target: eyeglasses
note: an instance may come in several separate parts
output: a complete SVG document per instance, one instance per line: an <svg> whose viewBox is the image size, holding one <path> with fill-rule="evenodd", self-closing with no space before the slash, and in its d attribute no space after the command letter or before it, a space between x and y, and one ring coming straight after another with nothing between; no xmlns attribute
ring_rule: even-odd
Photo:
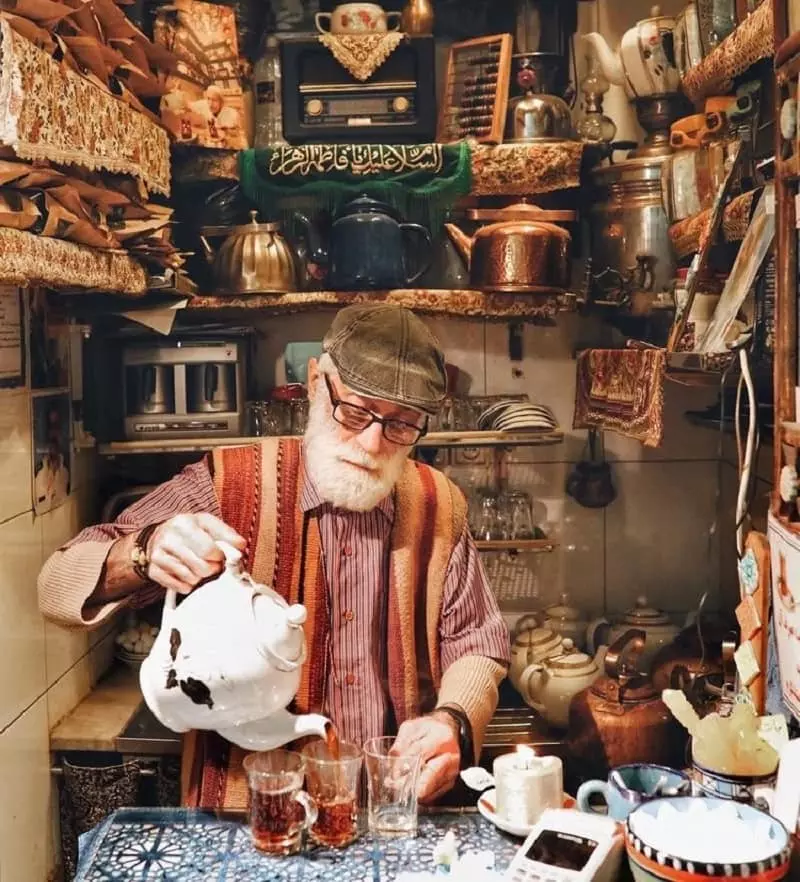
<svg viewBox="0 0 800 882"><path fill-rule="evenodd" d="M333 408L332 414L335 421L351 431L359 432L363 431L376 422L381 424L383 436L389 441L402 446L410 446L416 443L427 431L427 417L423 427L394 418L384 418L358 405L343 401L337 397L333 389L329 376L324 374L325 381Z"/></svg>

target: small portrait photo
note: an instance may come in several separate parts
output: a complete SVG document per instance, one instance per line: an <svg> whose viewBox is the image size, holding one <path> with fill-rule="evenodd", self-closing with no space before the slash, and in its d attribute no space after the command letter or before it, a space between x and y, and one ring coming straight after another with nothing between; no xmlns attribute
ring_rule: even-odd
<svg viewBox="0 0 800 882"><path fill-rule="evenodd" d="M32 401L33 415L33 497L35 514L42 514L60 506L68 497L70 489L71 447L70 429L71 423L70 399L67 393L34 397Z"/></svg>

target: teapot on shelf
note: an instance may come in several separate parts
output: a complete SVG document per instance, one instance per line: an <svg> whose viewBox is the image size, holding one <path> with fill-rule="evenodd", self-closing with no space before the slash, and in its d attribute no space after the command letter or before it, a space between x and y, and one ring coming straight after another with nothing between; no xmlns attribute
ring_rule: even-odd
<svg viewBox="0 0 800 882"><path fill-rule="evenodd" d="M673 642L680 632L680 628L672 622L665 612L649 606L646 596L639 596L635 606L627 611L618 622L613 622L604 617L597 618L590 623L587 630L587 644L590 652L595 652L600 645L613 643L630 629L637 629L643 632L646 641L638 656L638 661L643 672L649 672L653 661L661 648Z"/></svg>
<svg viewBox="0 0 800 882"><path fill-rule="evenodd" d="M566 729L568 725L569 709L572 698L592 685L602 674L602 667L607 648L603 646L598 649L594 657L576 650L571 640L567 638L563 642L563 654L550 657L528 666L519 677L519 691L526 703L539 713L548 724L554 727Z"/></svg>
<svg viewBox="0 0 800 882"><path fill-rule="evenodd" d="M623 86L629 98L638 98L677 92L680 85L680 73L676 64L673 41L676 22L672 16L662 16L659 6L652 6L650 18L640 20L623 35L619 48L614 52L601 34L596 32L588 33L584 37L593 47L603 74L611 83Z"/></svg>
<svg viewBox="0 0 800 882"><path fill-rule="evenodd" d="M520 630L516 630L511 648L511 661L508 674L508 678L514 687L519 691L521 674L531 665L542 662L546 658L563 654L563 641L561 637L549 629L534 626Z"/></svg>
<svg viewBox="0 0 800 882"><path fill-rule="evenodd" d="M303 626L307 614L303 605L290 605L272 589L256 583L241 567L241 552L224 542L217 543L225 555L225 569L219 577L198 588L176 605L176 592L167 590L159 634L140 670L140 685L146 704L163 725L174 731L215 730L230 742L249 750L269 750L310 734L325 737L329 721L319 714L294 715L285 709L296 694L306 653Z"/></svg>
<svg viewBox="0 0 800 882"><path fill-rule="evenodd" d="M335 217L326 240L321 230L304 215L298 213L294 216L303 231L307 243L309 256L314 263L327 271L326 286L333 290L382 290L403 288L415 282L428 268L432 254L431 234L421 225L403 222L392 207L363 195L346 204Z"/></svg>

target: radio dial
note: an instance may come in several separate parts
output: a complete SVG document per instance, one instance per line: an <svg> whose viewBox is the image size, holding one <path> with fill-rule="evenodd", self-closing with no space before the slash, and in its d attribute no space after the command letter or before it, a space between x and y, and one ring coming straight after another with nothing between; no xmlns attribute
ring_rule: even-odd
<svg viewBox="0 0 800 882"><path fill-rule="evenodd" d="M322 100L318 98L311 98L306 105L306 109L309 115L314 116L320 115L324 109Z"/></svg>
<svg viewBox="0 0 800 882"><path fill-rule="evenodd" d="M393 110L398 113L403 113L407 111L410 107L410 103L408 98L404 96L398 96L393 100L392 105Z"/></svg>

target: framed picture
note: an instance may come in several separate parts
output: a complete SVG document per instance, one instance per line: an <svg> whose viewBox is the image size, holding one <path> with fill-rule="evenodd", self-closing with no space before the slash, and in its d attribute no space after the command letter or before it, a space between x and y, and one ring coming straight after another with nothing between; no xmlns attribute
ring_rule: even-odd
<svg viewBox="0 0 800 882"><path fill-rule="evenodd" d="M0 388L13 388L25 385L25 379L24 306L21 289L7 286L0 286Z"/></svg>
<svg viewBox="0 0 800 882"><path fill-rule="evenodd" d="M452 44L449 54L443 98L441 104L437 140L441 143L449 143L471 137L480 142L502 143L506 120L511 66L512 38L510 34L500 34Z"/></svg>
<svg viewBox="0 0 800 882"><path fill-rule="evenodd" d="M60 392L52 394L32 394L33 446L33 492L34 510L37 516L60 506L69 496L71 484L71 411L69 392Z"/></svg>
<svg viewBox="0 0 800 882"><path fill-rule="evenodd" d="M29 330L30 384L32 390L51 389L66 389L69 385L69 335L68 326L54 317L49 307L45 288L33 288L30 295L28 317Z"/></svg>

